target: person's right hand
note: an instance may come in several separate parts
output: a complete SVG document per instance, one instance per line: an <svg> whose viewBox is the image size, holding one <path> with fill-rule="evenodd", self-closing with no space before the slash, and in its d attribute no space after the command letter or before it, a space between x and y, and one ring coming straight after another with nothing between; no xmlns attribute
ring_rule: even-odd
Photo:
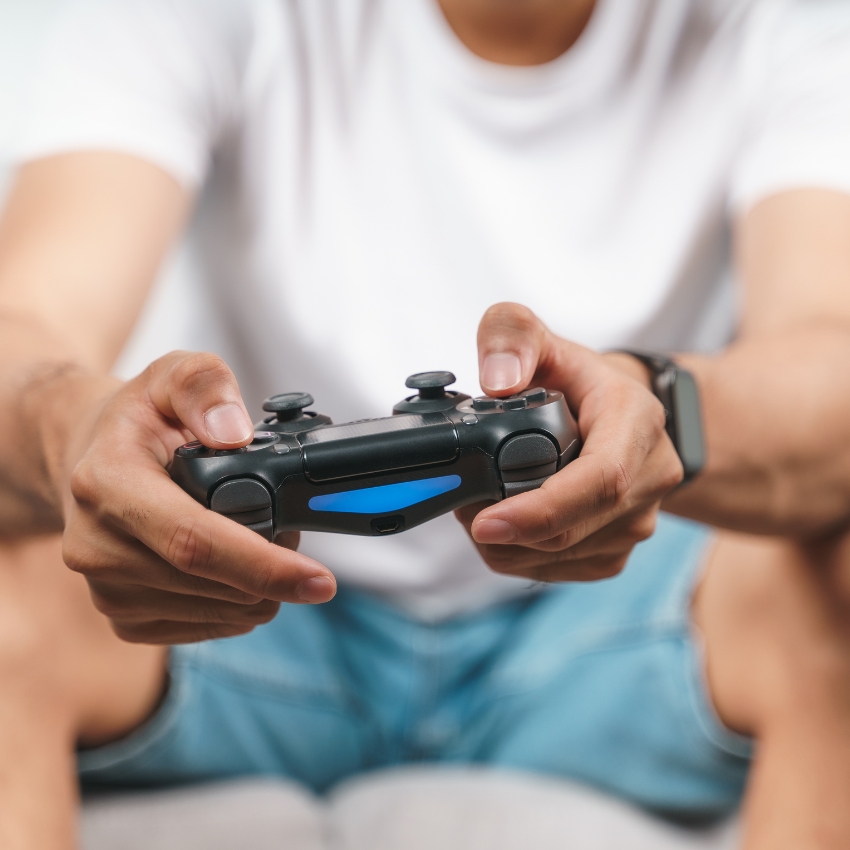
<svg viewBox="0 0 850 850"><path fill-rule="evenodd" d="M154 362L143 374L121 386L93 411L89 421L79 423L68 438L64 459L65 480L61 482L65 522L64 557L69 567L87 577L95 607L108 616L117 634L126 641L167 644L183 643L241 634L273 618L282 602L322 603L332 598L336 589L334 577L324 566L291 550L268 542L252 531L203 507L172 482L165 468L177 447L194 437L210 448L233 448L249 444L254 433L234 376L221 359L213 355L174 352Z"/></svg>

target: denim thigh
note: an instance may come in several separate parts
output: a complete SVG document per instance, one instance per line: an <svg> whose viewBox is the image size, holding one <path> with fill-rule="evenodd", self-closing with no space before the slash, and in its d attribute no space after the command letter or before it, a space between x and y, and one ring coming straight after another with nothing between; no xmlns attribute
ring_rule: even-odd
<svg viewBox="0 0 850 850"><path fill-rule="evenodd" d="M725 729L713 712L704 681L700 648L690 631L690 596L712 534L705 526L663 515L655 535L636 548L623 575L602 582L536 587L524 597L440 623L425 623L375 597L345 587L325 606L284 606L275 620L247 635L172 649L169 691L154 718L123 740L77 755L82 782L99 785L158 785L251 774L283 775L320 791L353 774L378 767L418 761L484 763L558 775L586 782L659 811L712 816L737 805L749 762L750 742Z"/></svg>

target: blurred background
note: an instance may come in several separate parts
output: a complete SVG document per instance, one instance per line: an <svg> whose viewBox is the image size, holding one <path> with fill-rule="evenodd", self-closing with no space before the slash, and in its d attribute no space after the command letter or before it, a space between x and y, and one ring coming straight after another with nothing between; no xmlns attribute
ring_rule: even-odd
<svg viewBox="0 0 850 850"><path fill-rule="evenodd" d="M177 348L220 350L221 344L211 318L204 310L188 253L179 248L166 264L152 292L142 318L114 370L120 377L132 377L160 355ZM26 110L28 84L48 36L62 10L69 5L69 0L0 0L0 206L4 201L12 179L15 135Z"/></svg>
<svg viewBox="0 0 850 850"><path fill-rule="evenodd" d="M0 0L0 193L4 194L8 186L11 150L16 125L24 106L27 79L45 36L56 16L68 0Z"/></svg>

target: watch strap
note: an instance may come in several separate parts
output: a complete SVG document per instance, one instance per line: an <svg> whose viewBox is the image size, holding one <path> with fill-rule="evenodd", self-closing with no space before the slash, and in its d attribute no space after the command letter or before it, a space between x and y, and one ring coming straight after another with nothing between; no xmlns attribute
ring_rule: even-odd
<svg viewBox="0 0 850 850"><path fill-rule="evenodd" d="M664 406L666 417L666 429L684 467L683 483L688 482L700 472L705 462L705 448L699 391L692 373L681 367L672 359L662 353L640 349L615 349L614 351L630 355L647 367L651 374L652 391Z"/></svg>

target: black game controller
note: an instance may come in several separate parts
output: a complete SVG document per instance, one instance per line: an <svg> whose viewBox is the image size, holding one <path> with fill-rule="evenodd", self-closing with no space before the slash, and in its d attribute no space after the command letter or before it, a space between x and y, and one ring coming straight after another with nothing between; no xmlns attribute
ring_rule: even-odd
<svg viewBox="0 0 850 850"><path fill-rule="evenodd" d="M469 396L444 389L456 380L450 372L429 372L412 375L405 384L419 392L395 405L392 417L334 425L328 417L303 410L314 402L309 394L289 393L268 398L262 408L272 414L257 425L252 444L235 450L212 450L195 441L176 449L170 468L171 478L200 503L272 540L280 531L311 530L364 535L384 535L400 532L462 506L481 500L498 500L534 489L578 455L581 446L577 425L561 393L536 388L502 399Z"/></svg>

